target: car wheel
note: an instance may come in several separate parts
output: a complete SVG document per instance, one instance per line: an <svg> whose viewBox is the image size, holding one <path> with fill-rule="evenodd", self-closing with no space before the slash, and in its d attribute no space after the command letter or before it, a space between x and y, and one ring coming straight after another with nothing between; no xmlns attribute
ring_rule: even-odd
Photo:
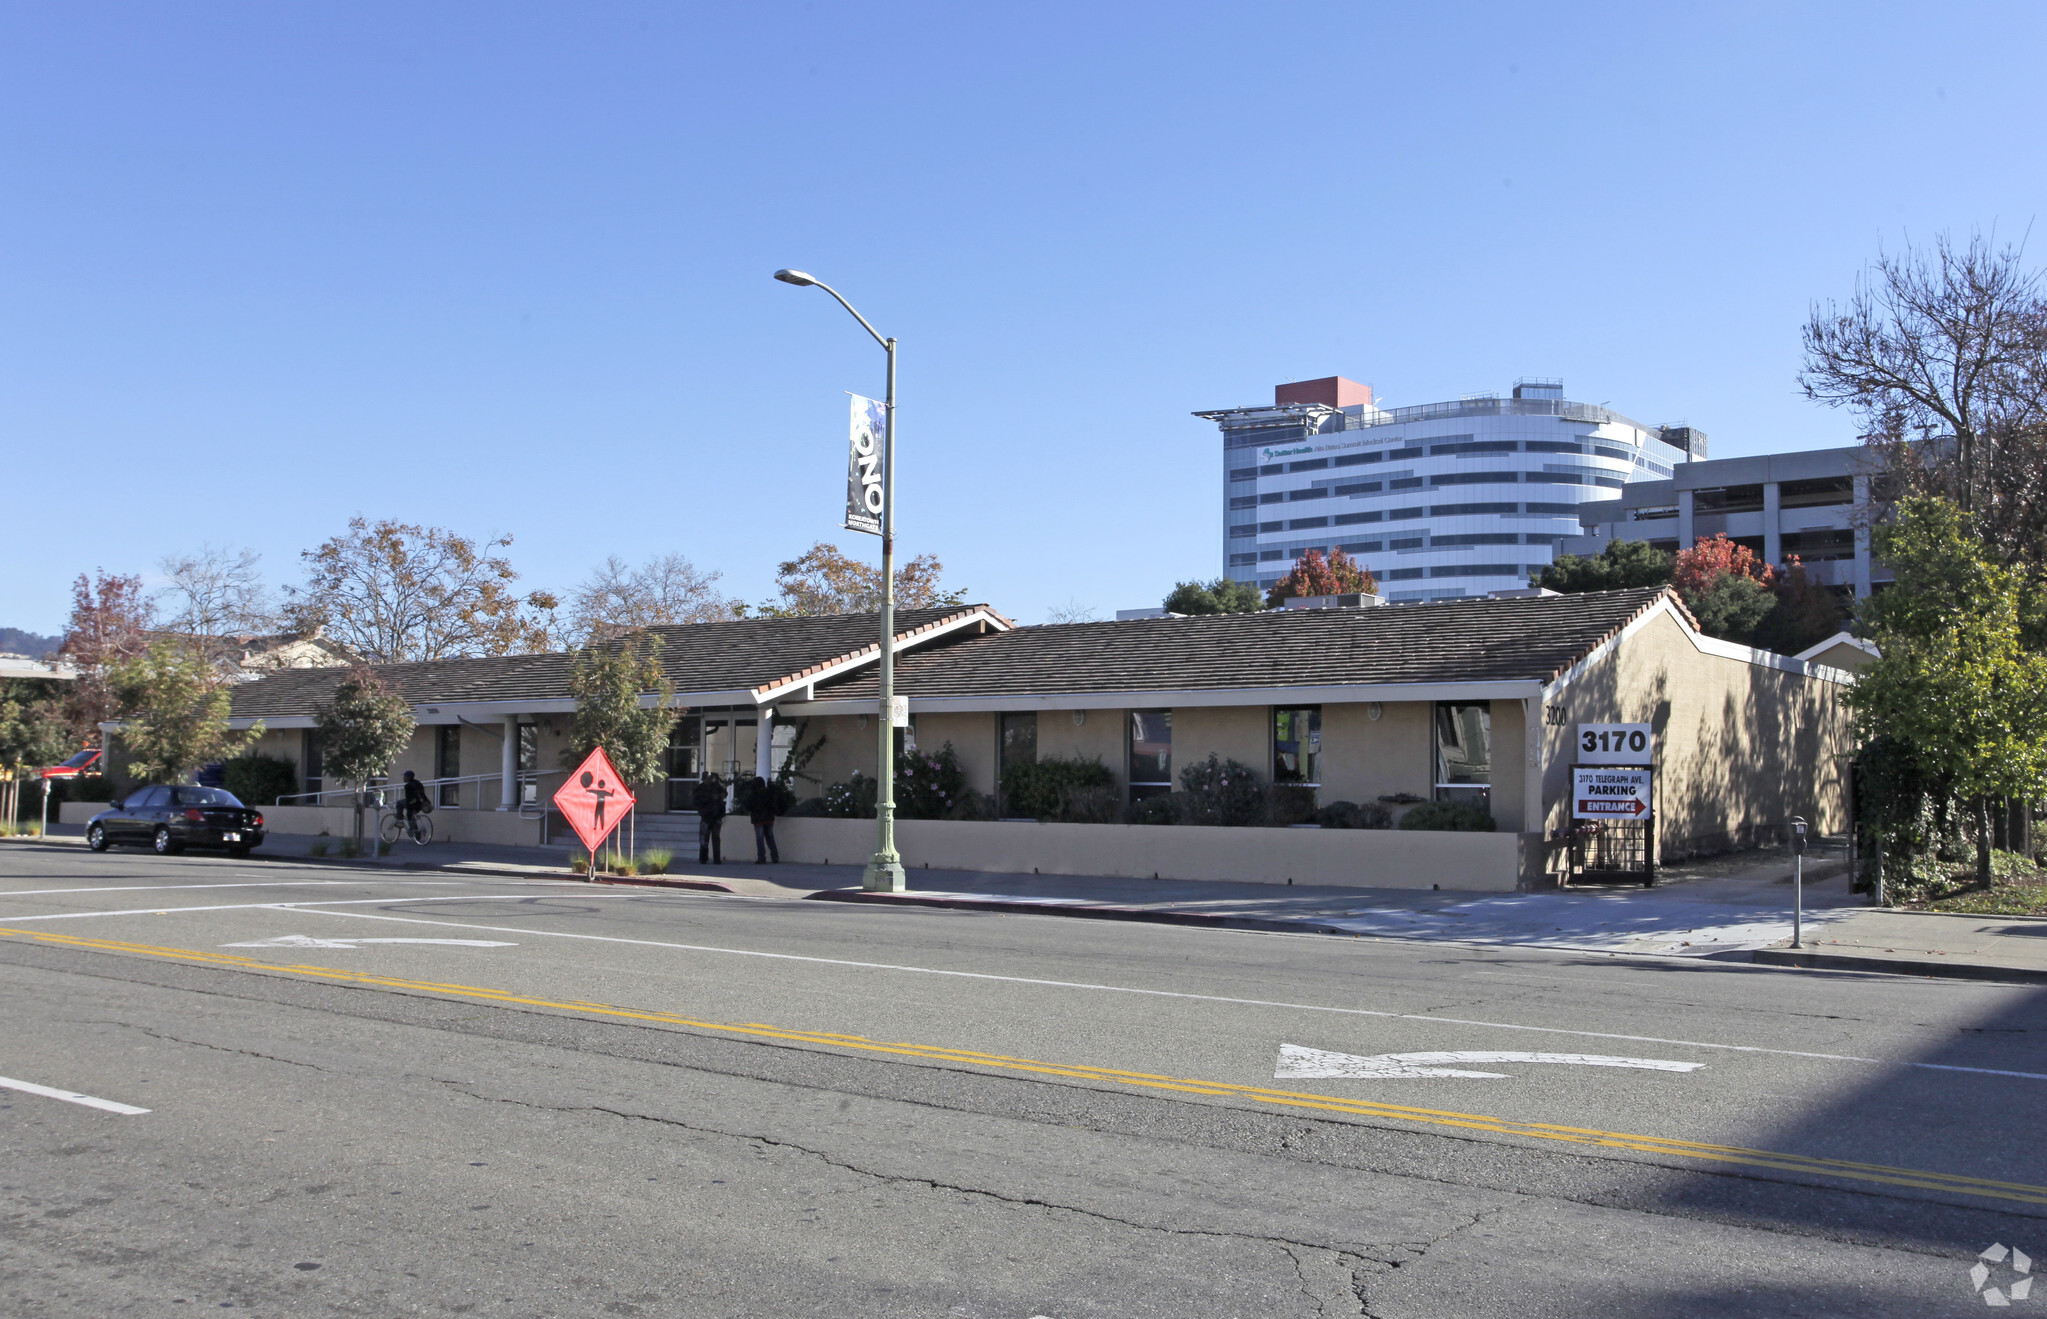
<svg viewBox="0 0 2047 1319"><path fill-rule="evenodd" d="M108 840L103 827L97 824L89 826L87 837L87 842L90 849L95 852L105 852L109 846Z"/></svg>
<svg viewBox="0 0 2047 1319"><path fill-rule="evenodd" d="M158 855L166 855L173 854L181 850L180 846L173 838L167 826L159 826L153 836L153 848Z"/></svg>

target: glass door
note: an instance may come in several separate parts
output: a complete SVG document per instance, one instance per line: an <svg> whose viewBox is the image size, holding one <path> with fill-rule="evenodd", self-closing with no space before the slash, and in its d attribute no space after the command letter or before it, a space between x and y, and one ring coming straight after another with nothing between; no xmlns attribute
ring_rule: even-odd
<svg viewBox="0 0 2047 1319"><path fill-rule="evenodd" d="M693 811L691 795L701 773L702 757L702 721L699 716L689 715L678 719L671 729L666 755L667 783L667 810L671 812Z"/></svg>

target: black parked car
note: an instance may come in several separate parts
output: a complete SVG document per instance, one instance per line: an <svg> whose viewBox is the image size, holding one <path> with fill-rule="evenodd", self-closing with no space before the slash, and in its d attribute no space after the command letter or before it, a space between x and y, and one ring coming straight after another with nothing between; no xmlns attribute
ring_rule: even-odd
<svg viewBox="0 0 2047 1319"><path fill-rule="evenodd" d="M149 843L158 854L173 854L188 846L226 849L232 856L242 856L264 841L264 817L221 788L198 786L159 786L140 788L109 809L93 816L87 826L87 843L93 851L103 851L115 843Z"/></svg>

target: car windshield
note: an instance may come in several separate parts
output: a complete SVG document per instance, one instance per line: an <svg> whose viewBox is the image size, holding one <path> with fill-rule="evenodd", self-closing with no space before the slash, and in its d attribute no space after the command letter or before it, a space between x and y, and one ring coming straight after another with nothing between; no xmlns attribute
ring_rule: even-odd
<svg viewBox="0 0 2047 1319"><path fill-rule="evenodd" d="M221 789L205 787L182 787L175 790L175 804L189 806L239 807L243 804L233 795Z"/></svg>
<svg viewBox="0 0 2047 1319"><path fill-rule="evenodd" d="M88 749L80 752L62 763L58 768L78 768L84 766L97 756L98 752L94 749Z"/></svg>

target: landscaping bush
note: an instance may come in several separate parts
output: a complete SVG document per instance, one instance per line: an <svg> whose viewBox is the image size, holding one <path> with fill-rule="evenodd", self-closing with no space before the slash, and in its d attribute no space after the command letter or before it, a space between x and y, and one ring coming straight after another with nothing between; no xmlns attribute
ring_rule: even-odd
<svg viewBox="0 0 2047 1319"><path fill-rule="evenodd" d="M896 814L901 819L945 819L968 790L964 772L953 747L948 741L935 755L907 749L895 759L895 778Z"/></svg>
<svg viewBox="0 0 2047 1319"><path fill-rule="evenodd" d="M84 775L57 783L51 799L53 804L66 800L84 802L112 802L116 786L112 779L104 775Z"/></svg>
<svg viewBox="0 0 2047 1319"><path fill-rule="evenodd" d="M1399 829L1406 830L1492 832L1496 830L1495 820L1484 807L1472 802L1434 801L1415 805L1400 818Z"/></svg>
<svg viewBox="0 0 2047 1319"><path fill-rule="evenodd" d="M1136 825L1172 825L1180 822L1183 804L1182 800L1183 794L1173 793L1141 798L1131 802L1125 813L1125 823Z"/></svg>
<svg viewBox="0 0 2047 1319"><path fill-rule="evenodd" d="M996 803L992 797L972 789L965 789L943 818L952 820L969 821L992 821L997 819Z"/></svg>
<svg viewBox="0 0 2047 1319"><path fill-rule="evenodd" d="M640 853L640 863L648 874L658 874L665 873L673 863L674 855L673 850L662 848L649 848Z"/></svg>
<svg viewBox="0 0 2047 1319"><path fill-rule="evenodd" d="M1280 826L1311 823L1317 821L1316 788L1295 784L1274 784L1270 793L1270 809L1271 823Z"/></svg>
<svg viewBox="0 0 2047 1319"><path fill-rule="evenodd" d="M1212 752L1205 760L1186 766L1180 775L1184 794L1181 823L1201 825L1246 826L1260 823L1266 816L1266 795L1253 770L1234 760L1222 761Z"/></svg>
<svg viewBox="0 0 2047 1319"><path fill-rule="evenodd" d="M1391 827L1391 813L1385 806L1374 803L1362 804L1345 801L1335 801L1322 806L1317 813L1317 821L1325 828L1354 829L1387 829Z"/></svg>
<svg viewBox="0 0 2047 1319"><path fill-rule="evenodd" d="M1002 777L1003 814L1012 817L1030 817L1045 821L1062 819L1068 806L1068 794L1082 789L1106 789L1113 793L1117 784L1113 772L1097 758L1044 757L1030 763L1017 763L1005 767Z"/></svg>
<svg viewBox="0 0 2047 1319"><path fill-rule="evenodd" d="M831 785L823 793L821 815L832 818L875 819L878 794L878 780L855 771L848 781Z"/></svg>
<svg viewBox="0 0 2047 1319"><path fill-rule="evenodd" d="M253 807L276 806L278 797L298 792L296 765L290 759L254 753L232 757L222 763L223 787L245 804Z"/></svg>
<svg viewBox="0 0 2047 1319"><path fill-rule="evenodd" d="M821 817L827 815L825 799L821 796L814 796L796 801L785 813L789 817Z"/></svg>
<svg viewBox="0 0 2047 1319"><path fill-rule="evenodd" d="M757 796L765 795L771 810L777 817L790 814L797 803L794 792L782 779L764 780L757 787L753 776L741 780L736 792L736 805L740 814L750 814Z"/></svg>
<svg viewBox="0 0 2047 1319"><path fill-rule="evenodd" d="M1122 815L1122 793L1112 785L1071 786L1062 791L1058 808L1052 818L1059 822L1098 824L1118 823Z"/></svg>

